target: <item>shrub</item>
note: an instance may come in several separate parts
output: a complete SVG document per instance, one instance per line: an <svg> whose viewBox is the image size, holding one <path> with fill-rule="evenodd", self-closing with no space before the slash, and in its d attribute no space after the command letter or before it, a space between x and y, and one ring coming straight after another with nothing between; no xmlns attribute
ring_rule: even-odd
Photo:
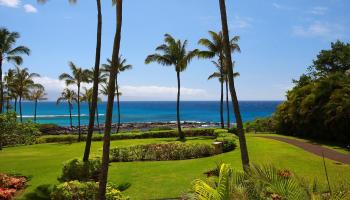
<svg viewBox="0 0 350 200"><path fill-rule="evenodd" d="M11 176L4 174L0 174L0 199L3 200L8 200L12 199L12 198L18 190L23 188L27 180L25 177L15 176Z"/></svg>
<svg viewBox="0 0 350 200"><path fill-rule="evenodd" d="M101 160L99 159L91 159L86 162L81 161L83 160L76 159L72 159L64 164L61 177L57 179L62 182L75 180L82 181L89 181L93 180L97 181L101 170Z"/></svg>
<svg viewBox="0 0 350 200"><path fill-rule="evenodd" d="M227 152L234 150L237 146L235 142L235 140L231 139L219 139L215 140L218 142L222 142L223 146L223 151L224 153Z"/></svg>
<svg viewBox="0 0 350 200"><path fill-rule="evenodd" d="M7 113L0 114L0 150L2 146L12 146L20 144L31 144L35 143L36 139L40 134L40 132L38 129L36 124L29 122L21 123L17 123L16 118L17 118L16 113L11 112Z"/></svg>
<svg viewBox="0 0 350 200"><path fill-rule="evenodd" d="M154 127L148 130L151 131L160 131L169 130L173 130L173 128L166 126L161 126L157 127Z"/></svg>
<svg viewBox="0 0 350 200"><path fill-rule="evenodd" d="M231 128L227 131L230 133L237 135L238 133L238 131L237 126L236 128L235 126Z"/></svg>
<svg viewBox="0 0 350 200"><path fill-rule="evenodd" d="M87 182L72 181L68 182L65 182L54 187L54 189L51 195L51 199L54 200L97 200L98 190L98 183L94 182ZM111 184L107 184L106 193L106 200L125 200L129 199L129 198L122 195L122 193Z"/></svg>
<svg viewBox="0 0 350 200"><path fill-rule="evenodd" d="M178 132L175 130L166 130L164 131L157 131L135 132L137 133L128 132L116 134L112 134L111 136L111 140L133 139L156 138L165 138L178 137ZM62 142L66 142L70 143L75 142L79 139L77 135L46 135L40 137L36 139L36 143L47 143ZM215 137L214 129L190 129L186 130L183 130L183 131L187 137L193 137L202 136ZM92 140L95 141L102 141L103 139L103 135L101 134L94 134ZM82 141L86 140L86 136L82 134Z"/></svg>
<svg viewBox="0 0 350 200"><path fill-rule="evenodd" d="M42 132L43 134L47 134L60 129L60 128L61 127L56 124L39 124L38 127L41 133Z"/></svg>
<svg viewBox="0 0 350 200"><path fill-rule="evenodd" d="M276 130L277 123L275 119L271 117L267 117L265 118L258 118L251 122L249 122L245 123L245 128L247 132L252 132L250 131L259 132L275 132Z"/></svg>
<svg viewBox="0 0 350 200"><path fill-rule="evenodd" d="M111 149L110 153L112 162L120 162L143 161L151 161L174 160L180 160L205 157L211 156L215 154L215 150L213 146L209 144L190 144L178 142L172 142L170 143L152 144L140 145L125 147L116 147ZM225 152L233 150L235 146L234 142L224 140L224 146Z"/></svg>
<svg viewBox="0 0 350 200"><path fill-rule="evenodd" d="M32 192L25 194L25 200L51 200L51 198L50 196L53 190L53 186L48 184L44 184L39 186Z"/></svg>

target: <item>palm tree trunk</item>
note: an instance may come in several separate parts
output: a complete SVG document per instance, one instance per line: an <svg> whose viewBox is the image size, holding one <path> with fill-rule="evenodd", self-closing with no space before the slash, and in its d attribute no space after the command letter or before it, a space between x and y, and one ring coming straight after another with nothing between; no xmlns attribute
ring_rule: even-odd
<svg viewBox="0 0 350 200"><path fill-rule="evenodd" d="M115 85L116 89L117 97L117 110L118 116L117 131L116 131L118 134L120 127L121 120L120 109L120 97L119 93L118 80L118 75L116 75Z"/></svg>
<svg viewBox="0 0 350 200"><path fill-rule="evenodd" d="M108 172L109 161L110 147L110 137L112 122L113 107L115 92L115 80L117 72L115 68L112 68L109 79L108 92L108 98L106 112L105 127L104 136L103 149L102 160L102 164L99 182L99 195L98 193L99 200L105 200L106 189ZM114 39L114 43L112 57L112 66L116 66L118 57L119 56L121 36L122 22L122 0L116 0L116 16L117 20L115 37Z"/></svg>
<svg viewBox="0 0 350 200"><path fill-rule="evenodd" d="M37 100L35 100L35 104L34 115L34 122L36 122L37 108Z"/></svg>
<svg viewBox="0 0 350 200"><path fill-rule="evenodd" d="M11 99L9 97L6 102L6 111L8 114L10 107L10 103Z"/></svg>
<svg viewBox="0 0 350 200"><path fill-rule="evenodd" d="M81 140L81 131L80 116L80 84L78 84L78 98L77 96L78 100L77 102L78 106L78 142L82 141Z"/></svg>
<svg viewBox="0 0 350 200"><path fill-rule="evenodd" d="M223 108L224 110L223 100L224 96L223 87L223 73L221 72L220 84L221 88L220 108L220 114L221 124L221 128L224 129L224 112Z"/></svg>
<svg viewBox="0 0 350 200"><path fill-rule="evenodd" d="M17 112L17 96L15 99L14 107L14 111Z"/></svg>
<svg viewBox="0 0 350 200"><path fill-rule="evenodd" d="M21 124L23 122L22 119L22 96L20 96L19 101L20 117Z"/></svg>
<svg viewBox="0 0 350 200"><path fill-rule="evenodd" d="M230 129L230 113L229 102L229 98L228 94L229 96L228 92L229 94L228 89L228 80L225 81L226 87L226 103L227 119L227 128ZM228 79L228 77L225 78Z"/></svg>
<svg viewBox="0 0 350 200"><path fill-rule="evenodd" d="M180 140L184 140L185 138L185 136L181 129L180 114L180 90L181 86L180 77L180 72L177 72L177 83L178 87L177 90L178 88L177 97L177 108L176 106L177 112L177 123L179 136Z"/></svg>
<svg viewBox="0 0 350 200"><path fill-rule="evenodd" d="M72 105L69 101L68 106L69 104L69 111L70 119L70 123L71 131L73 129L72 118Z"/></svg>
<svg viewBox="0 0 350 200"><path fill-rule="evenodd" d="M102 25L101 0L96 0L97 6L98 16L97 35L97 39L95 56L94 77L93 86L92 107L90 111L88 131L87 136L84 154L83 158L83 162L88 161L90 153L91 144L92 136L94 128L94 123L95 109L97 112L98 91L98 86L99 82L98 78L99 74L100 56L101 52L101 45ZM99 127L98 117L98 113L97 115L97 121Z"/></svg>
<svg viewBox="0 0 350 200"><path fill-rule="evenodd" d="M2 65L3 59L1 53L0 55L0 113L4 112L3 111L3 101L4 97L3 90L3 85L2 70Z"/></svg>
<svg viewBox="0 0 350 200"><path fill-rule="evenodd" d="M231 55L230 46L229 35L226 10L225 0L219 0L221 15L222 28L224 43L223 48L224 46L224 49L226 65L228 69L229 85L235 116L236 117L237 129L240 144L241 156L242 164L244 169L250 168L249 167L249 157L247 147L246 140L243 128L243 124L240 112L238 100L235 88L233 76L232 60Z"/></svg>
<svg viewBox="0 0 350 200"><path fill-rule="evenodd" d="M99 118L98 105L96 107L96 114L97 126L99 133L100 134L101 134L100 123L99 122ZM91 146L91 141L90 144Z"/></svg>

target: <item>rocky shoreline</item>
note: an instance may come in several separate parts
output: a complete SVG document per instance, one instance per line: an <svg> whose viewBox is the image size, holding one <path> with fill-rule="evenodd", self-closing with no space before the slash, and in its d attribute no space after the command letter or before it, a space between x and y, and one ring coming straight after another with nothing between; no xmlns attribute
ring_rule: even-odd
<svg viewBox="0 0 350 200"><path fill-rule="evenodd" d="M178 128L176 122L133 122L131 123L122 123L120 127L120 132L133 131L135 132L140 131L145 131L153 129L165 130L170 129L174 129ZM55 135L62 134L72 134L78 133L78 128L79 127L75 126L73 128L61 126L55 126L53 125L49 127L45 127L41 128L41 132L44 134L51 134ZM181 125L182 128L203 128L220 127L220 123L208 122L182 122ZM99 126L94 126L94 131L97 132L103 133L104 129L104 124L100 124ZM85 133L89 130L87 125L83 125L82 127L81 125L81 130L84 134ZM112 132L116 132L117 126L117 124L112 124Z"/></svg>

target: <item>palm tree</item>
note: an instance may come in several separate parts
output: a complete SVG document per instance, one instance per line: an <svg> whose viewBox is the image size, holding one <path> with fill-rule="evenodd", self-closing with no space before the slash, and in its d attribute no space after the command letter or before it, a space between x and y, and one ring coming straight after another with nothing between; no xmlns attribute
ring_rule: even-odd
<svg viewBox="0 0 350 200"><path fill-rule="evenodd" d="M226 103L227 119L227 128L230 129L230 115L229 98L229 94L228 79L229 79L228 76L228 71L226 67L224 67L224 78L226 90ZM234 79L235 78L239 76L241 75L237 72L234 72L233 75ZM234 61L232 64L233 68L235 64L235 63Z"/></svg>
<svg viewBox="0 0 350 200"><path fill-rule="evenodd" d="M117 99L117 109L118 117L117 132L119 132L121 120L120 109L120 96L118 80L118 76L121 72L132 69L132 65L128 64L126 64L126 59L123 59L122 56L119 56L117 60L116 71L115 84ZM104 71L109 72L109 74L112 68L112 61L109 59L107 59L107 64L105 64L103 65Z"/></svg>
<svg viewBox="0 0 350 200"><path fill-rule="evenodd" d="M177 84L178 88L177 99L177 123L180 140L184 140L186 135L181 131L180 116L180 73L186 70L187 66L194 57L198 55L199 51L196 49L192 51L186 51L187 43L187 39L183 42L180 40L175 40L170 34L165 34L165 40L164 38L165 43L157 47L156 50L162 52L163 54L156 53L148 56L145 61L146 65L153 62L156 62L162 65L167 66L174 66L177 76Z"/></svg>
<svg viewBox="0 0 350 200"><path fill-rule="evenodd" d="M225 0L219 0L220 9L221 15L222 28L223 36L223 43L225 60L225 65L227 66L228 74L228 79L230 92L235 115L237 126L237 130L240 144L241 156L242 164L244 169L245 169L249 168L249 157L247 147L246 140L244 132L243 125L237 96L234 83L233 74L232 60L231 56L230 43L227 19Z"/></svg>
<svg viewBox="0 0 350 200"><path fill-rule="evenodd" d="M110 72L108 87L108 97L106 113L105 126L103 146L102 163L100 176L99 183L99 191L98 198L101 200L106 200L106 195L105 197L106 191L107 181L109 161L110 147L110 137L112 122L113 109L113 105L115 93L115 78L117 73L116 69L113 68ZM112 66L116 66L117 64L118 57L120 54L121 31L122 27L122 14L123 0L112 0L114 6L116 4L116 30L113 47L112 60Z"/></svg>
<svg viewBox="0 0 350 200"><path fill-rule="evenodd" d="M29 96L29 93L30 89L36 86L36 84L34 84L33 78L38 77L40 77L40 75L35 73L30 73L28 72L28 68L25 68L21 69L20 67L16 66L15 71L15 75L14 73L15 78L14 83L14 89L17 94L19 98L19 102L20 118L21 123L22 121L22 102L23 98L25 98Z"/></svg>
<svg viewBox="0 0 350 200"><path fill-rule="evenodd" d="M77 102L78 106L78 140L80 143L81 139L81 134L80 111L80 95L81 83L86 82L88 82L88 71L78 67L72 62L69 62L69 65L71 69L72 73L72 75L65 73L61 74L59 77L60 80L64 80L67 86L72 85L76 85L78 93L77 92L78 98L77 96L78 100Z"/></svg>
<svg viewBox="0 0 350 200"><path fill-rule="evenodd" d="M29 99L34 101L35 105L34 110L34 122L36 122L37 110L37 105L38 101L45 100L47 100L45 91L44 86L43 86L40 84L35 84L31 90L29 92Z"/></svg>
<svg viewBox="0 0 350 200"><path fill-rule="evenodd" d="M14 98L16 102L17 100L17 99L14 92L13 91L14 77L15 79L14 72L16 72L12 69L9 69L7 73L4 77L5 85L6 90L7 90L6 94L7 94L6 102L7 102L6 108L7 112L11 109L10 100Z"/></svg>
<svg viewBox="0 0 350 200"><path fill-rule="evenodd" d="M74 90L71 90L67 88L61 93L61 95L57 100L56 104L58 104L64 101L66 101L68 104L70 119L70 125L71 129L73 128L72 119L72 111L73 105L76 101L77 102L78 97Z"/></svg>
<svg viewBox="0 0 350 200"><path fill-rule="evenodd" d="M0 28L0 113L4 112L3 111L4 96L2 71L2 67L3 61L13 62L18 65L20 65L23 61L21 54L25 54L28 55L30 54L30 50L26 47L25 46L21 46L13 47L15 45L16 41L20 36L18 32L10 32L8 29L4 28Z"/></svg>
<svg viewBox="0 0 350 200"><path fill-rule="evenodd" d="M207 50L205 51L200 51L199 56L199 57L203 58L210 59L216 56L218 57L218 61L213 64L218 68L221 80L225 80L225 75L224 73L226 69L225 70L224 62L223 41L223 36L221 31L217 33L213 31L209 31L210 39L204 38L200 39L198 43L203 46L207 48ZM223 87L224 81L220 81L221 87L220 111L221 127L222 128L224 128L224 124L223 105ZM238 51L240 52L240 49L237 43L239 36L235 36L230 42L230 46L231 52ZM227 110L228 114L229 116L229 110ZM228 125L229 123L229 118L228 120Z"/></svg>

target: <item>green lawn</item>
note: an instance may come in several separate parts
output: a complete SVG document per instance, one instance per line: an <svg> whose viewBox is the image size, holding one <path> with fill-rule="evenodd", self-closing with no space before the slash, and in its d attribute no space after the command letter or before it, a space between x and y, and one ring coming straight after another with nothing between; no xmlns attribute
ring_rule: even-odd
<svg viewBox="0 0 350 200"><path fill-rule="evenodd" d="M109 180L116 183L129 182L133 185L125 192L133 199L153 199L177 197L189 188L191 181L197 178L204 178L202 173L214 167L216 162L223 161L227 163L231 163L236 169L241 169L240 154L238 149L231 152L212 157L192 160L176 161L146 162L120 163L112 163L109 172ZM72 144L43 144L37 145L6 148L0 152L0 171L8 173L18 173L32 177L26 192L30 191L39 185L48 183L53 184L57 183L56 179L59 175L61 171L62 163L69 159L83 156L82 155L85 143L76 143ZM273 164L278 167L291 169L301 176L312 179L316 177L321 181L325 180L323 165L321 158L288 144L268 139L248 136L247 139L251 163L268 164ZM326 160L331 182L343 179L350 177L350 165L340 165L330 160ZM159 142L166 142L175 140L176 139L163 138L161 139L145 139L112 141L111 147L121 145L119 146ZM93 154L101 154L102 142L94 142L92 148ZM190 138L188 142L211 142L211 139L199 138Z"/></svg>

